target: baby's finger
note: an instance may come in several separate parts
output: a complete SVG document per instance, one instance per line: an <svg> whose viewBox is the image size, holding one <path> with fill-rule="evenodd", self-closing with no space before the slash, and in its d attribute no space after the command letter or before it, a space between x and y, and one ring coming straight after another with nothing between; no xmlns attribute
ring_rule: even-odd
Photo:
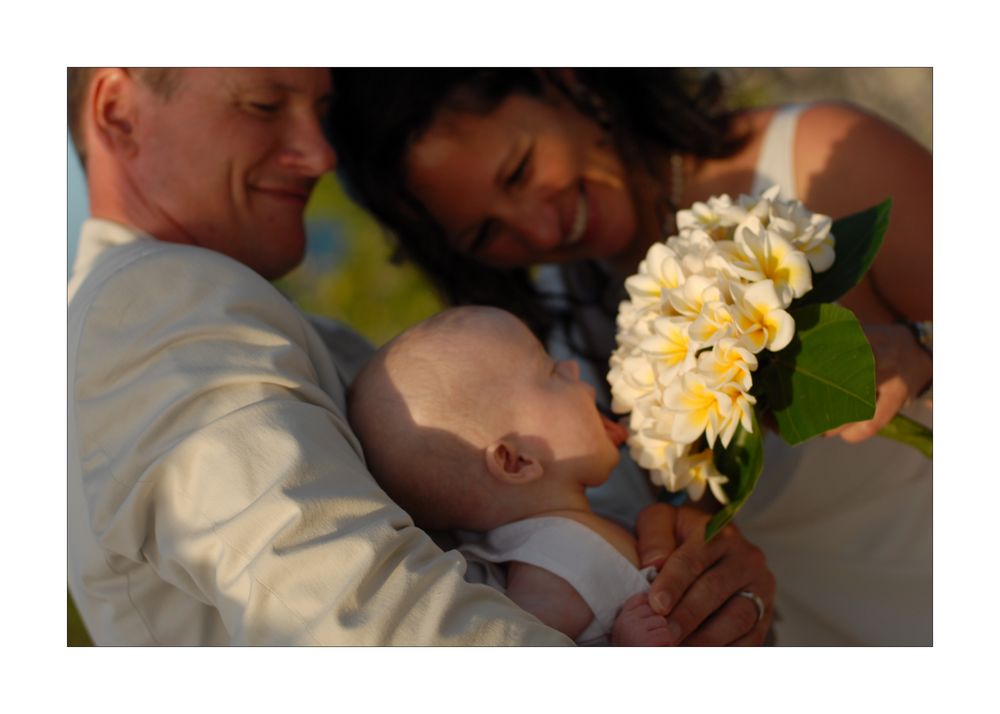
<svg viewBox="0 0 1000 714"><path fill-rule="evenodd" d="M646 592L638 592L626 600L623 604L621 610L623 612L639 609L643 607L648 607L648 597Z"/></svg>

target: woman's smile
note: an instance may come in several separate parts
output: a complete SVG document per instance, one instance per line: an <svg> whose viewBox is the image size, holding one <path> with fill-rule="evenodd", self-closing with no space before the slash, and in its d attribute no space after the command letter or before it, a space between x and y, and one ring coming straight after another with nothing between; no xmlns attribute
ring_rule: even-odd
<svg viewBox="0 0 1000 714"><path fill-rule="evenodd" d="M611 257L623 251L635 236L636 219L624 165L600 128L562 100L514 94L488 113L446 111L438 115L425 132L410 145L407 158L407 182L412 193L436 220L457 249L487 263L498 265L525 265L534 263Z"/></svg>

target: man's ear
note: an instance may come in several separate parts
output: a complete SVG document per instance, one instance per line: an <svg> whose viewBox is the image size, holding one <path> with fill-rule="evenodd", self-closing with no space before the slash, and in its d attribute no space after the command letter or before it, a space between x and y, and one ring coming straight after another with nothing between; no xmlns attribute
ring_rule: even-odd
<svg viewBox="0 0 1000 714"><path fill-rule="evenodd" d="M136 94L138 87L135 81L124 68L103 68L98 70L94 78L87 108L90 113L95 135L94 139L100 142L109 152L130 154L135 152L137 145L135 132L137 104Z"/></svg>
<svg viewBox="0 0 1000 714"><path fill-rule="evenodd" d="M487 447L484 452L488 471L495 478L503 482L515 485L528 483L540 478L544 473L544 469L538 459L520 449L516 439L506 438L495 441Z"/></svg>

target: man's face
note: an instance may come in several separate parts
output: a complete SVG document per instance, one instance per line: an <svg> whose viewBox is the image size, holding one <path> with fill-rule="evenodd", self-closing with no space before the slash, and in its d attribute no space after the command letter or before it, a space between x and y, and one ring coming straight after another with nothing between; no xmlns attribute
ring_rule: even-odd
<svg viewBox="0 0 1000 714"><path fill-rule="evenodd" d="M136 88L138 113L134 128L137 151L128 165L128 177L160 239L197 245L231 256L270 279L281 276L299 264L305 249L303 211L317 178L335 165L335 156L320 126L331 94L330 72L323 69L270 68L210 69L181 69L180 84L166 101L139 84Z"/></svg>

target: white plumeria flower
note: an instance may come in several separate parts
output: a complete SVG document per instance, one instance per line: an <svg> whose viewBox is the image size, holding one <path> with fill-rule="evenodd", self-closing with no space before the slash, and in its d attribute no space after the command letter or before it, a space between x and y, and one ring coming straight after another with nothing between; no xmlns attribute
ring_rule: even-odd
<svg viewBox="0 0 1000 714"><path fill-rule="evenodd" d="M674 491L686 490L697 501L708 488L722 504L728 501L723 487L728 481L715 467L711 448L717 440L728 448L739 428L752 432L756 400L750 393L760 350L783 350L794 337L795 322L786 310L793 300L812 289L812 272L826 270L834 261L830 217L809 212L799 201L782 201L778 185L754 197L742 195L735 202L727 195L715 196L677 213L678 234L651 246L636 273L624 282L630 299L618 306L617 347L608 364L613 410L618 413L630 412L628 446L635 461L650 471L652 481ZM703 435L710 448L701 448ZM699 443L699 454L690 453Z"/></svg>
<svg viewBox="0 0 1000 714"><path fill-rule="evenodd" d="M713 252L715 242L709 234L699 228L682 231L680 236L673 236L667 239L666 244L677 256L683 271L686 276L705 273L705 259L710 256Z"/></svg>
<svg viewBox="0 0 1000 714"><path fill-rule="evenodd" d="M671 427L671 439L681 443L692 443L704 433L711 446L732 409L732 398L724 392L709 386L704 376L695 370L683 374L664 389L662 398L664 407L673 412L673 419Z"/></svg>
<svg viewBox="0 0 1000 714"><path fill-rule="evenodd" d="M629 302L622 302L619 308L617 324L618 329L616 339L619 346L615 353L623 353L636 348L641 341L652 334L652 323L662 313L657 309L639 309Z"/></svg>
<svg viewBox="0 0 1000 714"><path fill-rule="evenodd" d="M619 337L625 336L632 331L640 319L642 312L635 304L630 301L622 301L619 305L616 320L616 325Z"/></svg>
<svg viewBox="0 0 1000 714"><path fill-rule="evenodd" d="M832 220L829 216L809 212L799 200L786 203L778 203L771 206L769 229L776 232L804 253L813 271L818 273L826 270L833 264L835 256L834 250L835 241L831 232Z"/></svg>
<svg viewBox="0 0 1000 714"><path fill-rule="evenodd" d="M713 276L722 276L732 279L739 278L738 274L729 263L726 257L716 249L718 239L714 238L701 229L689 229L684 231L678 236L673 236L667 239L667 245L677 254L683 271L686 276L698 275ZM731 236L731 229L727 229L727 237Z"/></svg>
<svg viewBox="0 0 1000 714"><path fill-rule="evenodd" d="M702 231L715 240L720 240L728 238L735 223L723 213L732 207L732 202L728 195L713 197L706 203L696 201L690 209L677 211L676 222L678 230L683 236L686 231L696 229Z"/></svg>
<svg viewBox="0 0 1000 714"><path fill-rule="evenodd" d="M835 238L828 228L826 235L821 238L811 238L808 242L804 242L798 245L799 249L802 250L814 272L819 273L826 271L832 266L835 260Z"/></svg>
<svg viewBox="0 0 1000 714"><path fill-rule="evenodd" d="M699 372L704 375L708 384L719 387L728 383L734 383L740 386L744 390L749 390L752 385L752 372L757 369L758 361L755 355L743 346L737 339L729 337L718 341L712 349L701 353L697 359L697 367Z"/></svg>
<svg viewBox="0 0 1000 714"><path fill-rule="evenodd" d="M655 370L648 359L640 353L627 356L619 362L613 363L607 378L611 386L612 403L611 408L615 413L624 413L632 410L637 402L651 394L656 385Z"/></svg>
<svg viewBox="0 0 1000 714"><path fill-rule="evenodd" d="M767 225L780 233L783 237L792 242L807 232L813 224L812 219L814 214L806 209L800 201L793 200L785 202L775 202L771 204Z"/></svg>
<svg viewBox="0 0 1000 714"><path fill-rule="evenodd" d="M674 466L674 471L684 473L678 480L686 480L685 486L689 497L694 501L701 500L707 485L718 502L726 504L729 500L723 488L724 484L728 483L728 478L716 469L713 457L713 453L710 448L699 453L686 455L678 458Z"/></svg>
<svg viewBox="0 0 1000 714"><path fill-rule="evenodd" d="M664 408L660 400L660 391L657 390L638 400L629 416L629 425L630 433L637 434L648 431L649 436L668 441L672 423L672 414Z"/></svg>
<svg viewBox="0 0 1000 714"><path fill-rule="evenodd" d="M756 404L756 399L741 388L738 384L732 382L721 389L732 399L732 408L721 426L719 438L724 448L728 446L735 433L737 426L741 424L746 431L752 433L753 429L752 414L753 405Z"/></svg>
<svg viewBox="0 0 1000 714"><path fill-rule="evenodd" d="M658 384L665 386L679 374L694 368L696 364L696 354L701 345L690 337L689 331L690 321L680 318L659 318L653 322L653 335L643 340L638 348L652 360Z"/></svg>
<svg viewBox="0 0 1000 714"><path fill-rule="evenodd" d="M692 475L686 470L680 471L676 469L677 462L691 450L691 444L681 444L667 440L659 450L660 458L656 465L649 467L651 481L655 484L663 486L669 491L676 492L683 490L688 484Z"/></svg>
<svg viewBox="0 0 1000 714"><path fill-rule="evenodd" d="M770 280L763 280L748 286L732 283L730 287L734 300L733 313L740 336L740 340L751 352L755 354L766 348L776 352L784 348L793 339L795 328L794 320L783 308L784 306Z"/></svg>
<svg viewBox="0 0 1000 714"><path fill-rule="evenodd" d="M650 419L648 423L631 433L628 442L631 457L643 468L667 470L671 469L674 462L687 449L687 445L677 443L662 435L658 420Z"/></svg>
<svg viewBox="0 0 1000 714"><path fill-rule="evenodd" d="M754 282L765 278L773 281L775 288L785 307L789 305L794 298L802 296L812 288L811 270L806 256L778 234L766 228L756 219L750 219L737 229L734 240L736 244L740 245L748 259L743 265L747 269L743 276ZM735 265L738 272L741 266Z"/></svg>
<svg viewBox="0 0 1000 714"><path fill-rule="evenodd" d="M721 283L735 280L740 281L742 277L730 261L726 253L718 248L726 242L722 241L716 243L711 254L704 259L704 269L706 274L713 276Z"/></svg>
<svg viewBox="0 0 1000 714"><path fill-rule="evenodd" d="M718 281L712 277L696 274L688 277L684 284L667 292L666 297L669 304L677 315L683 316L692 321L699 317L705 303L723 301L723 294Z"/></svg>
<svg viewBox="0 0 1000 714"><path fill-rule="evenodd" d="M663 293L682 285L685 279L685 274L675 251L662 243L654 243L650 248L645 258L640 264L638 273L625 279L625 287L635 307L641 310L650 307L658 307L663 303Z"/></svg>
<svg viewBox="0 0 1000 714"><path fill-rule="evenodd" d="M766 223L769 217L772 202L777 200L780 189L779 185L774 185L756 197L741 194L734 205L719 210L724 219L737 225L737 230L750 218L755 218Z"/></svg>
<svg viewBox="0 0 1000 714"><path fill-rule="evenodd" d="M736 332L735 320L730 305L721 300L712 300L704 304L699 315L691 324L689 330L692 339L704 347L710 347L720 340L729 336Z"/></svg>

